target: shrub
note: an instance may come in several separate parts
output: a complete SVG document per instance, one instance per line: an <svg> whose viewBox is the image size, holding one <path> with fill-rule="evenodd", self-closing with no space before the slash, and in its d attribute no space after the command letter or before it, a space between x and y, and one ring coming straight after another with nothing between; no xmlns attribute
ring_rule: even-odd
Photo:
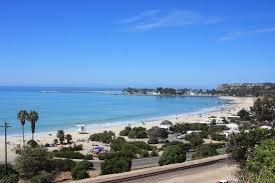
<svg viewBox="0 0 275 183"><path fill-rule="evenodd" d="M71 160L67 159L63 160L64 159L57 159L52 163L54 163L55 171L71 171L71 169L75 166L75 162Z"/></svg>
<svg viewBox="0 0 275 183"><path fill-rule="evenodd" d="M6 176L4 176L0 179L0 183L17 183L19 181L19 177L18 174L10 174Z"/></svg>
<svg viewBox="0 0 275 183"><path fill-rule="evenodd" d="M60 151L78 151L83 150L83 148L82 144L78 144L80 145L76 145L72 147L65 147Z"/></svg>
<svg viewBox="0 0 275 183"><path fill-rule="evenodd" d="M58 130L56 136L59 140L60 144L64 144L63 143L65 139L65 134L63 130Z"/></svg>
<svg viewBox="0 0 275 183"><path fill-rule="evenodd" d="M27 143L27 147L28 146L33 148L38 147L38 143L37 142L33 140L29 140Z"/></svg>
<svg viewBox="0 0 275 183"><path fill-rule="evenodd" d="M164 165L178 163L184 162L186 159L186 152L182 147L181 145L171 145L165 148L163 153L161 157L160 156L159 165Z"/></svg>
<svg viewBox="0 0 275 183"><path fill-rule="evenodd" d="M119 135L122 136L128 136L130 132L132 129L132 128L128 126L129 127L125 127L125 129L120 132Z"/></svg>
<svg viewBox="0 0 275 183"><path fill-rule="evenodd" d="M130 171L131 167L131 160L127 158L118 156L113 157L115 158L110 159L106 159L101 165L101 172L103 175L108 174L120 173Z"/></svg>
<svg viewBox="0 0 275 183"><path fill-rule="evenodd" d="M214 140L219 141L223 141L227 140L226 135L216 133L212 133L214 134L211 134L211 139Z"/></svg>
<svg viewBox="0 0 275 183"><path fill-rule="evenodd" d="M145 150L149 151L153 149L152 146L151 146L143 141L136 141L134 142L130 142L130 144L132 144L143 150Z"/></svg>
<svg viewBox="0 0 275 183"><path fill-rule="evenodd" d="M65 136L65 140L66 139L68 144L70 144L72 139L72 135L70 134L66 134Z"/></svg>
<svg viewBox="0 0 275 183"><path fill-rule="evenodd" d="M151 157L157 157L158 155L157 151L155 150L151 151L151 155L150 153Z"/></svg>
<svg viewBox="0 0 275 183"><path fill-rule="evenodd" d="M156 138L151 138L151 136L147 142L149 144L158 144L158 139Z"/></svg>
<svg viewBox="0 0 275 183"><path fill-rule="evenodd" d="M10 174L17 174L16 170L14 170L13 166L11 164L7 164L7 173ZM5 164L0 164L0 179L2 179L5 175Z"/></svg>
<svg viewBox="0 0 275 183"><path fill-rule="evenodd" d="M204 143L202 142L204 142L202 137L198 134L190 134L192 135L187 135L185 138L186 140L190 142L190 143L193 148L202 144Z"/></svg>
<svg viewBox="0 0 275 183"><path fill-rule="evenodd" d="M85 155L79 152L71 151L66 150L64 151L53 151L53 155L56 157L62 158L73 159L85 159L90 160L92 159L92 155Z"/></svg>
<svg viewBox="0 0 275 183"><path fill-rule="evenodd" d="M96 133L91 135L89 139L92 141L96 141L106 143L110 143L113 139L115 135L114 132L110 131L105 131L102 133Z"/></svg>
<svg viewBox="0 0 275 183"><path fill-rule="evenodd" d="M147 151L142 151L141 153L141 157L145 158L148 157L149 157L149 152Z"/></svg>
<svg viewBox="0 0 275 183"><path fill-rule="evenodd" d="M129 138L133 139L135 138L139 139L143 138L147 138L148 136L146 130L146 128L140 127L135 127L129 132L128 137Z"/></svg>
<svg viewBox="0 0 275 183"><path fill-rule="evenodd" d="M93 167L93 164L90 162L86 161L82 161L82 162L77 163L75 167L71 170L71 172L73 179L78 180L82 179L87 178L89 177L88 170Z"/></svg>
<svg viewBox="0 0 275 183"><path fill-rule="evenodd" d="M26 147L22 150L22 152L20 156L16 158L15 163L16 170L18 171L20 176L27 178L30 178L36 175L39 171L43 170L50 171L48 170L52 170L53 167L51 167L52 157L50 153L45 148L41 147L34 148Z"/></svg>
<svg viewBox="0 0 275 183"><path fill-rule="evenodd" d="M192 144L185 144L181 142L177 141L171 141L173 142L169 142L169 143L162 146L161 149L162 150L163 150L167 147L173 145L177 145L181 146L182 149L187 152L192 148L191 145Z"/></svg>
<svg viewBox="0 0 275 183"><path fill-rule="evenodd" d="M49 173L45 171L41 171L40 173L39 171L39 174L35 176L30 179L30 183L50 183L51 181L52 175Z"/></svg>
<svg viewBox="0 0 275 183"><path fill-rule="evenodd" d="M200 146L197 150L195 154L193 154L192 158L196 159L200 158L204 158L212 156L218 155L217 149L213 146L209 145L204 145Z"/></svg>
<svg viewBox="0 0 275 183"><path fill-rule="evenodd" d="M166 129L160 128L156 126L148 130L148 134L150 138L156 138L167 139L168 137L168 131Z"/></svg>

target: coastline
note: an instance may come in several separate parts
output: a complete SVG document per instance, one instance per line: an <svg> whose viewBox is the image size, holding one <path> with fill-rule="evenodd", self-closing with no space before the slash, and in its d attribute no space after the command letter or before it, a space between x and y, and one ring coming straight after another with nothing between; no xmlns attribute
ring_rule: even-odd
<svg viewBox="0 0 275 183"><path fill-rule="evenodd" d="M132 127L142 126L148 129L154 126L159 126L162 120L168 120L175 124L176 123L185 122L192 123L196 123L201 122L207 119L211 116L221 117L226 116L234 115L240 110L244 108L249 109L253 104L255 98L247 97L243 98L237 97L219 97L222 99L229 100L228 104L221 106L213 108L207 108L203 110L198 111L189 113L178 114L166 116L150 119L139 120L139 122L134 122L129 125ZM120 123L121 124L115 124L110 126L106 126L110 124L105 124L105 126L99 126L97 123L97 127L91 126L92 127L87 126L87 132L90 134L80 134L75 130L67 130L64 132L72 135L74 142L78 139L88 138L92 133L97 133L102 132L105 130L110 131L108 130L114 131L116 135L127 126L130 124L124 124ZM16 156L12 149L19 143L22 144L22 135L17 135L15 136L8 136L8 160L13 161ZM35 133L35 139L39 144L52 143L56 136L56 132L52 132L52 137L46 132L41 132L39 133ZM0 153L0 162L4 162L4 148L1 148ZM85 144L84 142L83 146L84 150L83 151L87 153L92 144ZM32 138L28 133L25 137L26 142ZM4 144L4 138L0 136L0 144Z"/></svg>

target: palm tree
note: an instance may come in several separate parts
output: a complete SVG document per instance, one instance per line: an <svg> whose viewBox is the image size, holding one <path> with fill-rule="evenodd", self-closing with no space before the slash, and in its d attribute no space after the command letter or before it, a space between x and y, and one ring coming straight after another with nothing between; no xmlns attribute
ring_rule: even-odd
<svg viewBox="0 0 275 183"><path fill-rule="evenodd" d="M36 123L39 119L38 113L35 111L30 111L30 113L28 115L28 121L30 121L31 125L32 135L32 139L33 141L33 137L35 132L35 127Z"/></svg>
<svg viewBox="0 0 275 183"><path fill-rule="evenodd" d="M17 117L17 118L20 122L22 127L23 139L23 147L25 147L24 132L24 127L25 123L28 118L28 114L26 110L22 110L18 112Z"/></svg>

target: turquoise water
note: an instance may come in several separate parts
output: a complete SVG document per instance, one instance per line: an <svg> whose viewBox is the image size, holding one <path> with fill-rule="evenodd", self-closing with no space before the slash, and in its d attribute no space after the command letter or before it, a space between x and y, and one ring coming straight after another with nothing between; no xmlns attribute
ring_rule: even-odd
<svg viewBox="0 0 275 183"><path fill-rule="evenodd" d="M150 96L132 96L114 95L114 93L119 93L119 91L109 92L110 88L101 92L98 90L83 88L64 88L60 89L52 88L10 88L0 87L0 117L1 123L5 120L13 127L9 129L9 134L17 134L21 133L21 129L19 123L16 118L17 112L22 109L33 110L38 111L40 119L37 124L37 132L43 132L54 131L60 129L76 129L74 125L81 124L87 124L89 128L94 128L102 126L121 124L122 123L127 124L133 122L137 122L141 120L151 119L175 114L195 112L209 108L219 107L224 104L218 104L216 101L227 102L216 97L184 97ZM27 133L30 132L30 125L27 123L25 128ZM4 135L2 128L0 131L0 136ZM41 92L43 91L51 91L49 92Z"/></svg>

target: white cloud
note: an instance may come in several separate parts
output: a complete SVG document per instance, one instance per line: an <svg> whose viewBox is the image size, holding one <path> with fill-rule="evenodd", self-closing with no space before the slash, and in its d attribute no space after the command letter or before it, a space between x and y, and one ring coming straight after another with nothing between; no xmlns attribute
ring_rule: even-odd
<svg viewBox="0 0 275 183"><path fill-rule="evenodd" d="M203 16L197 12L191 11L182 10L166 11L154 10L150 10L141 13L135 16L122 20L121 23L125 26L127 30L136 31L143 31L164 27L170 27L183 26L193 24L212 24L217 23L221 21L221 19L217 17L207 17Z"/></svg>
<svg viewBox="0 0 275 183"><path fill-rule="evenodd" d="M220 41L226 41L235 39L239 37L244 36L260 33L275 32L275 27L271 27L273 28L266 28L253 30L247 31L242 31L230 32L219 38Z"/></svg>

